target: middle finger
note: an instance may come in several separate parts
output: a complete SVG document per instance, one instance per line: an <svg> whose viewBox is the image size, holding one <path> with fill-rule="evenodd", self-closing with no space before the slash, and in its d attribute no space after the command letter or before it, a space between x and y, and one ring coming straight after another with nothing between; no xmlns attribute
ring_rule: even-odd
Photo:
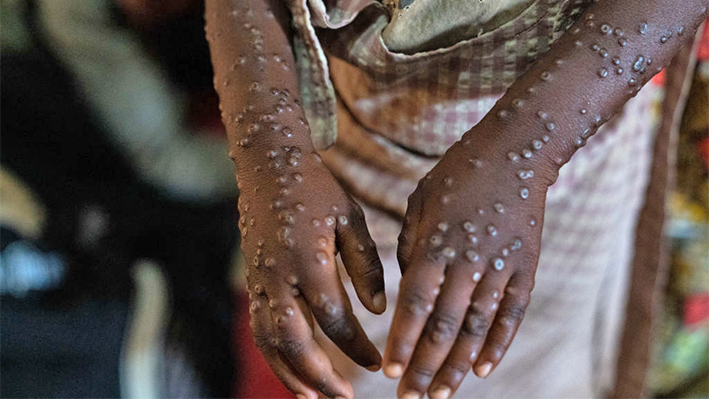
<svg viewBox="0 0 709 399"><path fill-rule="evenodd" d="M286 364L290 366L310 387L314 388L329 397L344 397L349 398L353 397L352 386L334 369L330 360L324 350L314 339L313 332L307 320L308 315L302 313L300 305L293 299L286 297L271 297L268 302L273 326L273 344Z"/></svg>
<svg viewBox="0 0 709 399"><path fill-rule="evenodd" d="M342 284L338 270L335 265L334 252L323 250L314 255L312 260L313 266L305 271L303 280L296 283L319 325L327 337L334 343L349 357L358 364L371 370L377 370L381 363L381 357L376 348L367 336L354 314L350 301Z"/></svg>
<svg viewBox="0 0 709 399"><path fill-rule="evenodd" d="M435 374L446 358L455 341L458 332L463 322L474 289L477 283L473 277L475 272L470 266L458 263L447 267L445 280L442 286L433 312L428 319L423 332L417 343L414 353L399 385L398 394L408 397L422 397L427 390Z"/></svg>

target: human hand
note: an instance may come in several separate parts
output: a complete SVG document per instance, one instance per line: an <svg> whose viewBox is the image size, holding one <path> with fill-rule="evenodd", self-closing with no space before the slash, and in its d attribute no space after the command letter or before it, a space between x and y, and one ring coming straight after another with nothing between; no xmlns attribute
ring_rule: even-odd
<svg viewBox="0 0 709 399"><path fill-rule="evenodd" d="M241 196L239 202L242 248L247 261L246 273L249 287L251 324L256 343L274 372L288 388L300 397L317 398L320 394L330 397L353 397L352 387L333 367L329 358L313 337L312 315L326 335L346 354L360 365L374 372L380 368L381 355L369 340L352 312L351 304L342 285L335 260L338 250L360 300L367 309L379 315L386 307L382 266L374 243L367 230L361 209L342 189L326 169L315 152L302 153L298 147L282 147L264 152L262 160L250 160L256 166L240 175Z"/></svg>
<svg viewBox="0 0 709 399"><path fill-rule="evenodd" d="M547 137L529 144L529 149L501 147L498 140L482 139L475 142L475 135L468 133L469 138L455 144L419 185L410 197L404 226L399 239L398 257L402 273L399 298L384 357L384 373L391 378L402 376L397 395L407 398L422 397L427 391L432 398L447 398L456 390L471 367L478 376L484 378L498 365L510 344L523 318L533 285L539 255L546 191L552 181L542 176L552 176L537 159L541 158L536 150L545 145Z"/></svg>

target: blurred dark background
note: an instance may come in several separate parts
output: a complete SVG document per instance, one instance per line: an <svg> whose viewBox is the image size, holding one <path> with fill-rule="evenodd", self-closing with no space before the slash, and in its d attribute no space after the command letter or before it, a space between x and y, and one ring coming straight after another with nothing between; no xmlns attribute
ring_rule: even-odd
<svg viewBox="0 0 709 399"><path fill-rule="evenodd" d="M182 396L229 397L235 373L230 340L233 306L229 274L237 242L234 170L228 157L217 105L200 1L62 1L3 1L1 90L1 119L2 209L0 273L2 292L0 386L3 397L169 397Z"/></svg>

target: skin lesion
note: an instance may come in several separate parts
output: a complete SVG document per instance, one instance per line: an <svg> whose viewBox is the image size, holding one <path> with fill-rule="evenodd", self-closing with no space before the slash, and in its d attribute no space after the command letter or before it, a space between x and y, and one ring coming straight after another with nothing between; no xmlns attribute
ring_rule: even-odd
<svg viewBox="0 0 709 399"><path fill-rule="evenodd" d="M418 316L430 314L433 310L433 300L421 293L425 290L423 289L412 289L406 290L406 294L401 296L399 300L399 306L413 316Z"/></svg>
<svg viewBox="0 0 709 399"><path fill-rule="evenodd" d="M430 339L432 343L436 344L453 340L457 335L459 328L459 324L457 318L454 316L443 313L438 313L429 319L425 331L425 335Z"/></svg>
<svg viewBox="0 0 709 399"><path fill-rule="evenodd" d="M479 305L476 306L470 305L462 330L473 337L479 338L483 338L485 337L490 326L488 321L490 317L483 312Z"/></svg>

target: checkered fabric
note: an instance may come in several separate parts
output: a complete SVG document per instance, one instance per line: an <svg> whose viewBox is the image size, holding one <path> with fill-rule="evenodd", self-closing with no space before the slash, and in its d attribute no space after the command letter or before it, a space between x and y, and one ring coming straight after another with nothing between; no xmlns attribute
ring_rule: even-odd
<svg viewBox="0 0 709 399"><path fill-rule="evenodd" d="M446 48L412 54L390 52L381 36L390 19L391 10L375 0L288 0L297 34L296 52L306 111L315 142L330 170L364 206L367 222L384 261L389 309L383 316L373 316L353 300L355 311L373 342L383 351L397 295L400 276L395 256L396 241L407 198L420 178L433 167L445 150L482 119L511 84L533 64L574 21L592 0L537 0L516 17L494 29ZM661 96L661 89L648 84L615 119L608 123L562 168L556 184L550 188L547 199L541 255L535 290L525 319L513 345L496 372L484 381L469 375L457 395L461 397L593 397L606 395L612 386L622 323L637 220L647 184L656 118L648 117ZM395 397L396 382L358 368L321 336L340 371L353 382L357 398ZM357 297L349 286L350 297Z"/></svg>
<svg viewBox="0 0 709 399"><path fill-rule="evenodd" d="M449 47L410 55L389 51L382 39L382 32L390 20L390 10L376 0L335 0L325 3L321 0L288 0L296 30L296 51L304 106L316 144L321 148L334 143L337 132L333 82L341 99L364 126L377 131L398 144L427 155L440 155L467 130L478 122L496 100L573 22L590 0L538 0L516 17L498 28ZM325 57L326 52L330 59L329 64Z"/></svg>

